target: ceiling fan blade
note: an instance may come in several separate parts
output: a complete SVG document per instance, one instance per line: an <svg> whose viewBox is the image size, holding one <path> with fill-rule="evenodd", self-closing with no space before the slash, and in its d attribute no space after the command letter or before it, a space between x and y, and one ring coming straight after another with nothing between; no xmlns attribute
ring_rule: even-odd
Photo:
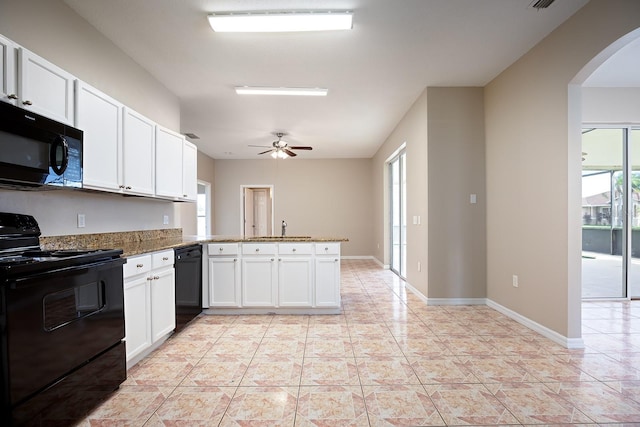
<svg viewBox="0 0 640 427"><path fill-rule="evenodd" d="M288 156L293 157L297 156L297 154L296 154L288 149L289 148L285 148L281 150L284 151Z"/></svg>
<svg viewBox="0 0 640 427"><path fill-rule="evenodd" d="M271 149L258 153L258 155L265 154L270 152L274 150Z"/></svg>
<svg viewBox="0 0 640 427"><path fill-rule="evenodd" d="M286 148L290 149L301 150L312 150L313 148L309 146L289 146Z"/></svg>
<svg viewBox="0 0 640 427"><path fill-rule="evenodd" d="M253 147L266 148L270 148L270 146L258 145L248 145L248 147Z"/></svg>

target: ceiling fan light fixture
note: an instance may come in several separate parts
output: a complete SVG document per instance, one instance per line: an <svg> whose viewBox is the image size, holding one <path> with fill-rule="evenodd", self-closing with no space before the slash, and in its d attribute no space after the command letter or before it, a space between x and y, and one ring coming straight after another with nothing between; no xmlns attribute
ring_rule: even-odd
<svg viewBox="0 0 640 427"><path fill-rule="evenodd" d="M265 95L288 96L327 96L329 90L325 88L303 88L281 87L262 87L238 86L235 89L236 93L240 95Z"/></svg>
<svg viewBox="0 0 640 427"><path fill-rule="evenodd" d="M215 32L297 32L320 31L351 30L353 13L349 11L325 11L283 12L216 12L208 15L209 24Z"/></svg>

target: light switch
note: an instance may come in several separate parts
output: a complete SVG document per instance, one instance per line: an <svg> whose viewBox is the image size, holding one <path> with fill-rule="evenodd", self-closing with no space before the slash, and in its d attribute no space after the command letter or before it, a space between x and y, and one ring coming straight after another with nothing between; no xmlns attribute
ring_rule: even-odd
<svg viewBox="0 0 640 427"><path fill-rule="evenodd" d="M472 204L476 204L477 202L477 195L475 194L471 194L470 197L470 203Z"/></svg>

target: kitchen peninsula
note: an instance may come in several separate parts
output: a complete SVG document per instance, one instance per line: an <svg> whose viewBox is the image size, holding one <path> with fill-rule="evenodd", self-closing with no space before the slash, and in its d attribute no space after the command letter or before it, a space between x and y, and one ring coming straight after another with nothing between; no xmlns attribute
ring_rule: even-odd
<svg viewBox="0 0 640 427"><path fill-rule="evenodd" d="M170 229L47 237L40 238L43 248L71 247L88 248L112 247L123 249L123 258L201 243L203 249L203 306L205 314L335 314L340 312L340 265L341 243L349 240L341 237L280 236L243 237L239 236L182 236L182 229Z"/></svg>

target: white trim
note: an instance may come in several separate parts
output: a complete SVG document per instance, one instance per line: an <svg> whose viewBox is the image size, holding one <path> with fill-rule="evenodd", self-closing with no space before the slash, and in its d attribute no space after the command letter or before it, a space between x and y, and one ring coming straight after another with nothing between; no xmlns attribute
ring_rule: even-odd
<svg viewBox="0 0 640 427"><path fill-rule="evenodd" d="M341 258L342 259L364 260L374 260L374 257L372 256L362 255L346 256L342 255Z"/></svg>
<svg viewBox="0 0 640 427"><path fill-rule="evenodd" d="M580 349L585 347L584 342L582 338L568 338L528 318L489 299L487 299L487 304L488 306L505 315L551 340L569 349Z"/></svg>
<svg viewBox="0 0 640 427"><path fill-rule="evenodd" d="M487 305L487 298L427 298L427 304L432 306L437 305L446 305L450 306L461 305Z"/></svg>
<svg viewBox="0 0 640 427"><path fill-rule="evenodd" d="M422 301L426 304L428 305L428 298L405 280L405 288L411 291L415 295Z"/></svg>
<svg viewBox="0 0 640 427"><path fill-rule="evenodd" d="M246 308L230 308L211 307L203 309L203 314L208 315L269 315L273 314L282 315L325 315L342 314L342 307L328 308L319 308L315 307L303 308L282 308L278 307L258 308L254 308L250 307Z"/></svg>

